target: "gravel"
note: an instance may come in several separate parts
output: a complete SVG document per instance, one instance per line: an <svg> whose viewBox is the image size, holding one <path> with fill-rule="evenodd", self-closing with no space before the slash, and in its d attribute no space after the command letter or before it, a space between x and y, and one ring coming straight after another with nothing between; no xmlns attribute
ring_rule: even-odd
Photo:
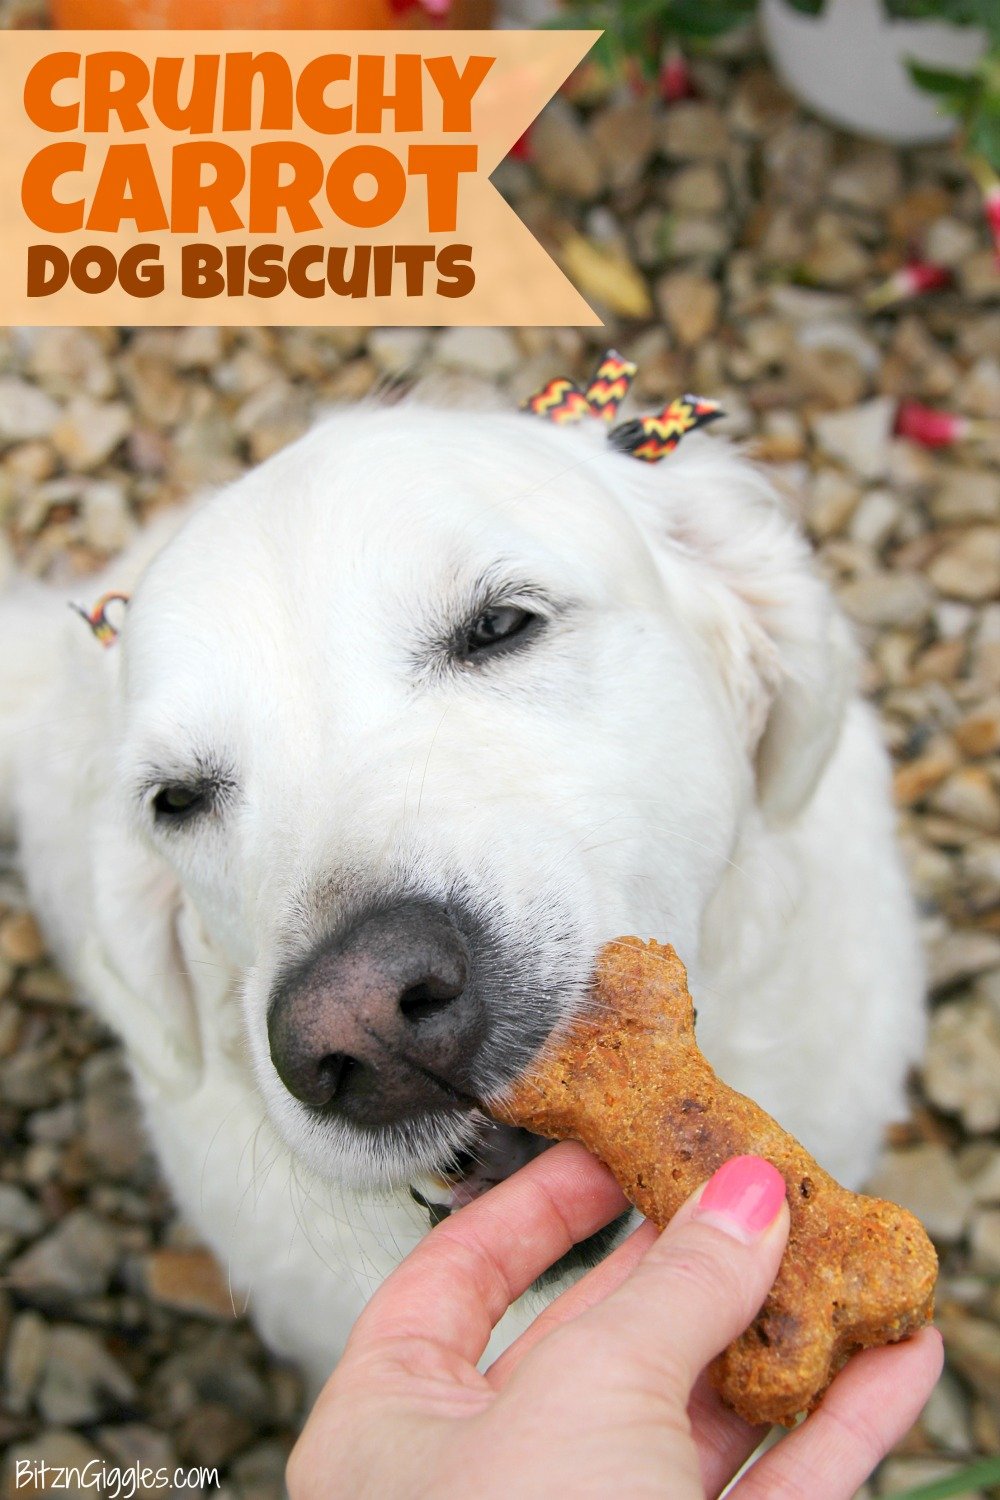
<svg viewBox="0 0 1000 1500"><path fill-rule="evenodd" d="M891 1494L1000 1448L1000 609L1000 438L988 434L934 453L891 436L900 397L995 421L1000 417L1000 277L968 178L947 149L898 151L848 138L802 114L747 43L743 51L693 65L700 98L668 107L620 88L557 96L531 135L528 160L508 160L494 176L534 234L569 268L608 321L603 329L0 329L0 519L13 560L27 574L75 584L96 569L147 519L197 486L219 484L296 437L322 407L430 375L458 390L497 387L511 405L557 372L583 377L610 344L640 359L637 393L649 405L691 388L725 400L728 429L769 465L795 495L824 570L863 639L866 685L893 753L901 837L923 918L934 1008L925 1063L913 1082L911 1119L894 1131L874 1185L920 1211L942 1251L939 1309L949 1372L923 1417L863 1494ZM178 1222L143 1135L119 1049L95 1020L77 1009L14 883L6 877L0 895L0 1384L0 1500L10 1495L17 1457L54 1462L216 1466L231 1500L275 1498L300 1411L299 1383L234 1315L223 1278ZM953 267L957 287L871 316L864 298L915 250ZM37 0L0 0L7 24L37 15Z"/></svg>

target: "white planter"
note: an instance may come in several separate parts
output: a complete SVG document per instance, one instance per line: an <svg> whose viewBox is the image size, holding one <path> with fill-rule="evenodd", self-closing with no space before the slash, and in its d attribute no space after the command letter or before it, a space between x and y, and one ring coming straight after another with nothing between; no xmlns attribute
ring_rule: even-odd
<svg viewBox="0 0 1000 1500"><path fill-rule="evenodd" d="M761 0L763 30L775 66L789 88L820 115L845 128L888 141L904 144L948 139L956 129L953 119L941 112L935 98L914 85L906 65L909 60L956 71L970 70L986 46L986 38L980 30L933 21L901 21L887 18L880 0L827 0L819 17L801 13L784 0Z"/></svg>

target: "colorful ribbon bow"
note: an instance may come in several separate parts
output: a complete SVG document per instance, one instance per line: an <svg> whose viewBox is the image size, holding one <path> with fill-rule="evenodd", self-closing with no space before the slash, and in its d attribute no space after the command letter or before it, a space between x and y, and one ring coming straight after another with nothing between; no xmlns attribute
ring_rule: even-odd
<svg viewBox="0 0 1000 1500"><path fill-rule="evenodd" d="M625 399L638 367L612 349L605 354L589 386L584 390L566 377L555 377L536 394L523 403L525 409L560 425L573 423L587 416L599 416L608 422L614 420L621 402Z"/></svg>
<svg viewBox="0 0 1000 1500"><path fill-rule="evenodd" d="M524 409L560 425L574 423L588 416L598 416L608 423L612 422L631 386L638 367L613 350L604 356L589 386L584 390L566 377L554 378L541 390L523 403ZM655 462L671 453L685 434L722 417L724 413L719 403L691 395L675 398L657 415L642 417L620 424L609 431L608 438L613 447L642 461Z"/></svg>
<svg viewBox="0 0 1000 1500"><path fill-rule="evenodd" d="M110 604L117 601L127 606L129 599L128 595L115 591L109 591L100 597L89 612L78 604L71 603L71 607L83 618L90 628L94 636L102 646L109 647L117 641L120 633L120 627L113 625L107 617L107 609Z"/></svg>

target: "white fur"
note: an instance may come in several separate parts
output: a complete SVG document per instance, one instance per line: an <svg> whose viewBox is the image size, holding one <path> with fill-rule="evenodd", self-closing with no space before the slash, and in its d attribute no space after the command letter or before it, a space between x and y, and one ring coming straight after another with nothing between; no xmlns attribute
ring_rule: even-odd
<svg viewBox="0 0 1000 1500"><path fill-rule="evenodd" d="M125 1041L159 1155L183 1211L220 1257L270 1343L322 1380L366 1296L424 1231L427 1221L398 1184L439 1157L446 1126L407 1159L320 1130L282 1088L267 1053L264 1007L276 970L330 932L356 894L401 886L438 896L460 883L501 935L531 951L531 993L510 996L511 1045L526 1005L547 1004L553 1023L581 1003L588 964L603 939L627 931L672 941L690 968L702 1046L723 1077L762 1102L838 1176L856 1185L871 1167L885 1124L904 1110L903 1077L923 1045L922 978L913 916L894 845L886 761L871 713L854 698L848 633L767 483L720 440L693 435L665 462L648 466L608 450L598 422L560 430L526 415L458 414L414 406L341 412L226 490L149 534L92 589L136 587L121 642L104 652L55 594L18 584L0 601L0 629L25 647L0 673L0 815L14 823L31 896L62 965ZM420 655L461 609L463 590L483 569L546 590L557 615L537 641L480 669L430 670ZM195 756L222 756L238 778L239 795L224 817L165 834L154 829L137 792L156 769L178 774ZM517 1331L533 1308L531 1297L503 1321L494 1348Z"/></svg>

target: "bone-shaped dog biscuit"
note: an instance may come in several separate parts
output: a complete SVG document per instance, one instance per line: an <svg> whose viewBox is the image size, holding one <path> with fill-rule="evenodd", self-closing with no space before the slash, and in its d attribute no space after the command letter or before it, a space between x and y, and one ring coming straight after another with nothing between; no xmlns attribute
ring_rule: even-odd
<svg viewBox="0 0 1000 1500"><path fill-rule="evenodd" d="M838 1370L856 1350L900 1340L931 1318L938 1260L919 1221L894 1204L846 1191L757 1104L721 1083L697 1048L685 969L671 947L628 936L604 946L598 957L592 1006L522 1080L489 1107L496 1117L549 1137L578 1139L608 1166L628 1197L648 1219L663 1227L693 1191L732 1155L756 1154L773 1163L785 1177L791 1222L789 1241L774 1286L753 1324L713 1363L709 1375L725 1402L751 1423L792 1423L798 1414L814 1406Z"/></svg>

